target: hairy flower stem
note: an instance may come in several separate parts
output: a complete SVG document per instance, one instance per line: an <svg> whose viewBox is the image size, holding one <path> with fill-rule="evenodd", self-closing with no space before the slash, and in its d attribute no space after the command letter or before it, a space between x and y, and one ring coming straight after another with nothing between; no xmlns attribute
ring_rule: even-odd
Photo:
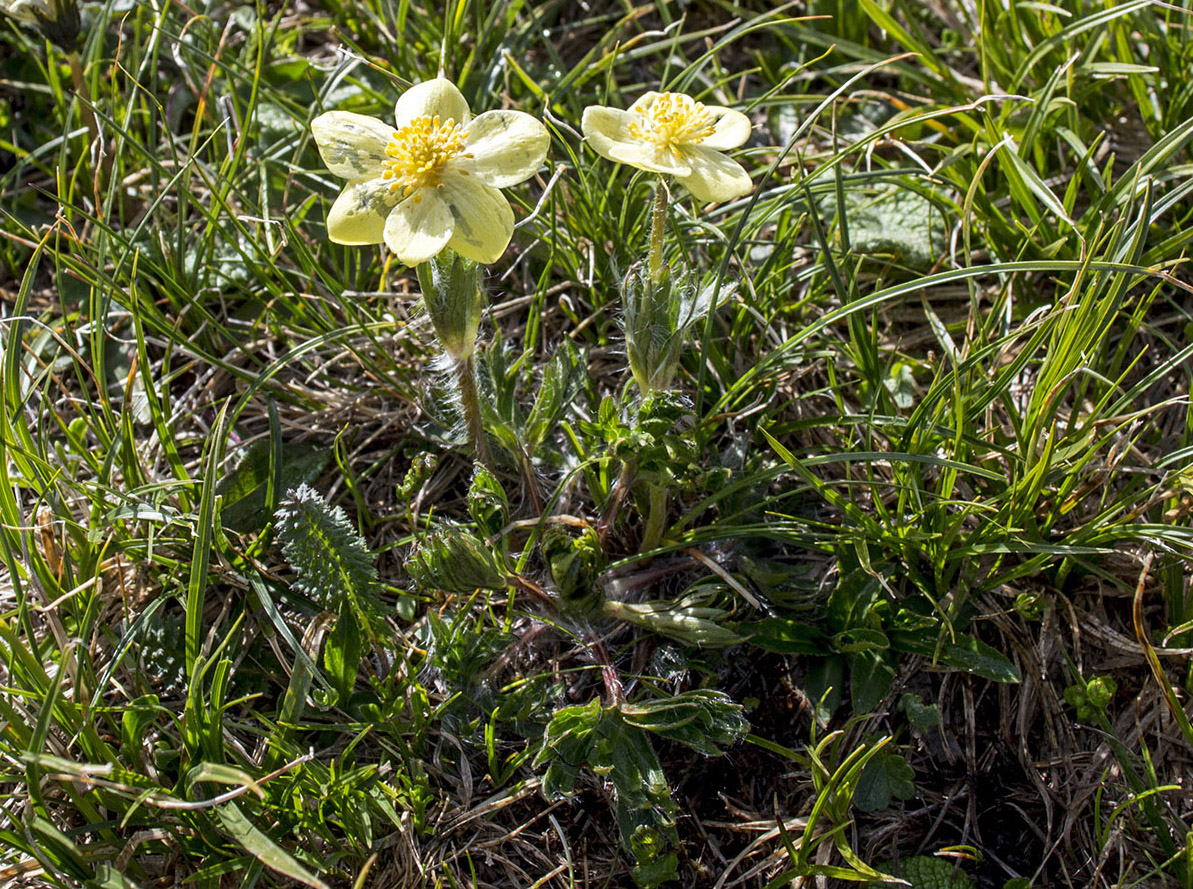
<svg viewBox="0 0 1193 889"><path fill-rule="evenodd" d="M663 261L663 255L666 215L668 203L668 195L665 183L660 177L655 189L652 216L651 234L648 258L648 269L650 281L655 284L659 282Z"/></svg>
<svg viewBox="0 0 1193 889"><path fill-rule="evenodd" d="M543 502L531 457L524 452L516 457L522 477L523 490L532 512L540 515L543 510Z"/></svg>
<svg viewBox="0 0 1193 889"><path fill-rule="evenodd" d="M475 361L473 355L469 354L455 361L455 370L459 387L463 414L474 458L490 469L494 468L486 441L477 387Z"/></svg>
<svg viewBox="0 0 1193 889"><path fill-rule="evenodd" d="M601 669L601 673L607 696L609 706L618 706L625 702L624 687L619 674L610 656L608 649L603 641L599 639L593 643L593 650Z"/></svg>

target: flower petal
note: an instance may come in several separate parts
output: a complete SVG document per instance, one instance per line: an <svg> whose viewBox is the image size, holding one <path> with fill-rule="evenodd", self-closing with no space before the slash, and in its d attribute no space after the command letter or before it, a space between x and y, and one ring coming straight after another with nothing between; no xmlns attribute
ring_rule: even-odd
<svg viewBox="0 0 1193 889"><path fill-rule="evenodd" d="M717 118L714 132L699 143L701 147L718 150L725 150L739 147L749 140L752 130L752 124L749 118L741 112L726 107L706 105L707 110Z"/></svg>
<svg viewBox="0 0 1193 889"><path fill-rule="evenodd" d="M454 222L454 230L449 246L463 257L480 263L492 263L500 258L511 240L514 222L513 212L507 200L496 188L483 184L473 177L456 174L445 175L440 193L450 209Z"/></svg>
<svg viewBox="0 0 1193 889"><path fill-rule="evenodd" d="M533 176L545 157L550 144L550 135L543 124L528 114L515 111L496 110L480 114L469 123L466 134L466 156L462 156L453 164L457 169L476 176L480 183L493 187L508 187L524 181Z"/></svg>
<svg viewBox="0 0 1193 889"><path fill-rule="evenodd" d="M583 113L582 130L589 144L602 157L652 172L672 174L678 176L688 175L691 170L684 156L677 153L660 150L654 143L632 135L629 126L639 119L639 115L613 108L602 106L589 106Z"/></svg>
<svg viewBox="0 0 1193 889"><path fill-rule="evenodd" d="M396 206L385 221L384 230L384 241L400 261L411 266L425 262L440 252L452 238L454 223L451 211L436 189L425 188L417 191Z"/></svg>
<svg viewBox="0 0 1193 889"><path fill-rule="evenodd" d="M378 177L382 170L382 161L386 158L385 148L394 133L392 127L382 121L355 113L343 111L332 111L320 115L311 122L311 130L324 163L333 174L351 180L364 180Z"/></svg>
<svg viewBox="0 0 1193 889"><path fill-rule="evenodd" d="M629 112L634 113L643 114L647 112L657 99L663 94L657 91L648 91L638 98L630 107Z"/></svg>
<svg viewBox="0 0 1193 889"><path fill-rule="evenodd" d="M392 191L387 180L376 178L368 181L349 183L334 203L327 217L327 229L330 240L336 243L348 245L364 245L381 243L386 219L398 201L400 195Z"/></svg>
<svg viewBox="0 0 1193 889"><path fill-rule="evenodd" d="M746 171L739 163L716 151L699 146L688 148L686 155L691 165L691 175L677 177L678 181L687 188L696 200L703 202L726 201L748 194L753 189L753 183Z"/></svg>
<svg viewBox="0 0 1193 889"><path fill-rule="evenodd" d="M444 121L450 119L460 126L469 122L470 114L467 102L456 86L444 78L437 78L414 85L400 96L395 107L396 126L400 129L416 118L426 116L432 117L438 116Z"/></svg>

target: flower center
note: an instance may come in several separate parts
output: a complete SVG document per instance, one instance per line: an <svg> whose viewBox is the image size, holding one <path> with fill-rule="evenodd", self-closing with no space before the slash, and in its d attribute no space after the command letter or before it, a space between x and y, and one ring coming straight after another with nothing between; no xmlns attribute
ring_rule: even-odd
<svg viewBox="0 0 1193 889"><path fill-rule="evenodd" d="M701 103L684 94L672 93L662 93L628 128L630 134L636 138L652 143L661 149L678 153L681 146L700 143L715 131L715 120L711 112Z"/></svg>
<svg viewBox="0 0 1193 889"><path fill-rule="evenodd" d="M419 116L394 133L385 150L388 158L382 162L384 179L391 180L390 190L395 192L401 190L405 196L423 187L440 187L443 169L450 160L465 153L466 136L463 130L451 117L444 121L437 116Z"/></svg>

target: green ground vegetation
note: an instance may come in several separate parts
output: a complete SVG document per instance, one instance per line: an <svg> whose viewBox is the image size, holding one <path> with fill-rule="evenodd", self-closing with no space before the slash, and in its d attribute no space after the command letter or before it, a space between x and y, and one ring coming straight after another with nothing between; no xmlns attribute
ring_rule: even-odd
<svg viewBox="0 0 1193 889"><path fill-rule="evenodd" d="M1193 508L1193 282L1184 261L1193 233L1193 15L1189 1L1031 2L632 0L319 0L251 5L110 1L83 4L78 46L6 17L0 33L0 881L59 886L772 887L903 880L919 887L1193 886L1190 797ZM420 301L420 278L381 248L330 243L324 219L342 184L322 164L308 124L333 108L387 118L398 94L442 69L476 108L520 108L548 124L553 146L537 178L508 190L519 224L506 256L486 269L476 374L490 465L474 461L456 386ZM623 302L623 280L649 248L653 177L599 158L581 139L580 116L593 103L622 108L657 88L746 112L754 133L736 154L756 186L745 198L701 207L676 185L667 214L664 264L688 269L675 291L693 316L660 321L674 378L647 394L630 373L625 327L648 309Z"/></svg>

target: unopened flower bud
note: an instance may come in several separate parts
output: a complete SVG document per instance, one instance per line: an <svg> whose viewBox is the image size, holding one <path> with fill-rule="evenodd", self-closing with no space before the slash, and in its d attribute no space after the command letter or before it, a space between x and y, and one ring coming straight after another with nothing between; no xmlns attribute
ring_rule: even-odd
<svg viewBox="0 0 1193 889"><path fill-rule="evenodd" d="M408 569L415 582L425 589L451 593L467 594L479 589L503 589L509 584L509 575L500 556L474 535L461 529L436 534L426 539L411 556Z"/></svg>

